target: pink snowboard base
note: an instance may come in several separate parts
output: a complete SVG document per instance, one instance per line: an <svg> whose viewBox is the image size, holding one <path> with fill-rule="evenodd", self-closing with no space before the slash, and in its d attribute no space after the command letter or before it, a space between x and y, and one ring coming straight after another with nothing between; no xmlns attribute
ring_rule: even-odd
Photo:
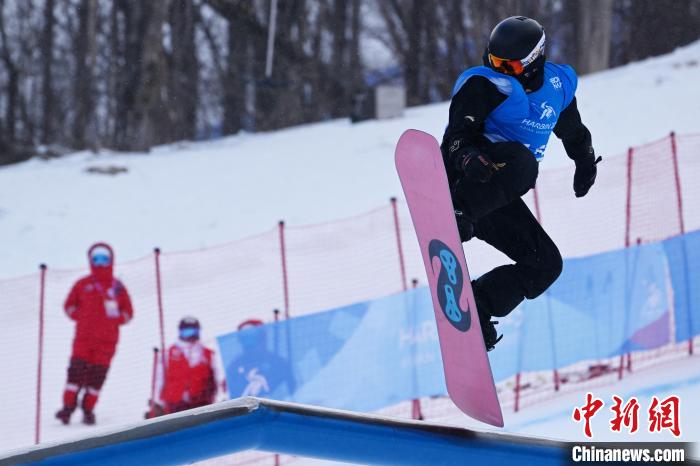
<svg viewBox="0 0 700 466"><path fill-rule="evenodd" d="M417 235L420 248L426 269L434 306L447 389L450 397L457 407L469 416L486 423L500 427L504 425L500 406L487 354L485 349L465 258L457 227L446 175L438 143L432 135L416 130L407 130L398 141L395 154L395 162Z"/></svg>

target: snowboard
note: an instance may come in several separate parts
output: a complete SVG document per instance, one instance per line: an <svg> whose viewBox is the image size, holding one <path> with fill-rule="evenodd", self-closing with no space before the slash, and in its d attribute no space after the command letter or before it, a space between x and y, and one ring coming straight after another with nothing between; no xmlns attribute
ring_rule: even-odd
<svg viewBox="0 0 700 466"><path fill-rule="evenodd" d="M447 390L452 401L464 413L480 421L499 427L504 425L500 405L483 339L467 266L458 231L446 174L438 142L433 136L421 131L411 129L404 132L398 141L395 153L395 163L416 232L430 287L437 326Z"/></svg>

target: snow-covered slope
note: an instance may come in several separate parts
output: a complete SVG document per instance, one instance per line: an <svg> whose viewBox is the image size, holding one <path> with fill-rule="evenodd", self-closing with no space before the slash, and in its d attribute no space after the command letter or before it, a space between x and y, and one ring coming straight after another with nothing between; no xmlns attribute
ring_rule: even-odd
<svg viewBox="0 0 700 466"><path fill-rule="evenodd" d="M85 250L94 240L109 240L117 249L117 273L124 278L137 302L137 318L126 328L97 412L100 425L108 427L132 421L143 411L149 386L151 346L158 341L152 275L139 275L144 263L128 265L123 261L145 256L156 244L168 252L214 245L274 228L280 217L295 225L339 219L387 204L390 196L402 196L392 161L395 142L406 128L420 128L440 137L448 106L447 102L408 110L403 118L352 125L346 120L308 125L267 134L245 134L210 142L186 143L157 148L149 154L80 153L54 161L34 160L0 170L0 279L35 272L40 261L50 264L50 285L47 291L47 336L44 365L43 440L57 439L88 431L82 425L61 426L51 417L59 402L73 327L60 311L60 303L79 271L62 272L55 269L85 269ZM700 132L697 105L700 100L700 41L669 55L582 78L578 93L581 112L593 135L597 151L604 156L623 153L626 147L662 138L672 129L680 133ZM35 316L17 310L35 310L35 304L12 300L37 293L35 280L4 280L0 284L0 316L5 326L5 336L0 342L2 373L15 375L0 385L0 398L3 402L0 451L31 442L36 351ZM561 412L582 399L577 394L545 409L527 410L507 421L515 431L552 436L568 421ZM606 187L624 183L623 167L611 163L601 172L599 189L584 199L591 209L606 203ZM547 224L560 244L566 244L568 209L550 208ZM683 366L673 375L682 394L698 393L697 360L691 368ZM554 138L541 168L556 170L571 164ZM217 329L236 326L231 314L210 313L204 331L210 338ZM219 292L229 284L202 275L196 286L200 296ZM629 378L625 385L614 388L628 394L640 387L656 390L654 380ZM89 167L124 167L129 171L112 176L85 172ZM183 311L209 313L197 299L180 299ZM165 299L171 311L179 297L175 291ZM610 229L614 219L601 217L601 228ZM699 220L698 202L685 204ZM567 426L560 436L572 439L574 426ZM169 342L173 325L167 321L166 338ZM698 439L696 423L688 431ZM571 197L569 175L565 187ZM253 312L248 307L234 312ZM559 207L555 198L549 205Z"/></svg>
<svg viewBox="0 0 700 466"><path fill-rule="evenodd" d="M445 121L448 103L409 109L404 117L387 121L370 121L352 126L347 119L302 126L272 133L240 135L210 142L177 144L156 148L149 154L80 153L54 161L33 160L19 165L0 168L0 245L0 278L35 272L37 264L44 261L54 268L82 268L85 247L97 238L112 241L121 260L142 257L158 244L167 251L200 248L271 229L281 217L295 225L345 217L386 204L389 197L402 195L393 164L393 148L400 134L407 128L420 128L440 137ZM700 131L697 104L700 100L700 41L668 55L581 78L578 93L579 107L586 124L590 127L598 153L605 156L620 154L628 147L664 137L671 129L681 133ZM541 169L545 170L570 164L558 140L553 137ZM88 167L124 166L129 172L111 176L85 172Z"/></svg>

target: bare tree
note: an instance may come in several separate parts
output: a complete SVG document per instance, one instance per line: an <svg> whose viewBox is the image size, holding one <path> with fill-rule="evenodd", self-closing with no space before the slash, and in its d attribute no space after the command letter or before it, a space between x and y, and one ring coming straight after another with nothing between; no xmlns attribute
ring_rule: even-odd
<svg viewBox="0 0 700 466"><path fill-rule="evenodd" d="M589 73L609 68L612 27L613 0L589 0L585 2L581 1L576 3L577 11L576 32L577 46L576 65L579 73Z"/></svg>
<svg viewBox="0 0 700 466"><path fill-rule="evenodd" d="M422 51L425 38L425 29L424 16L426 9L434 7L433 2L426 2L419 0L393 0L379 3L380 11L385 22L390 39L391 47L403 66L407 93L407 100L409 105L416 105L424 101L426 93L422 86L424 69L424 55Z"/></svg>
<svg viewBox="0 0 700 466"><path fill-rule="evenodd" d="M53 77L54 26L55 22L54 13L55 0L46 0L44 7L44 22L41 43L42 65L42 95L43 99L42 114L42 142L47 143L52 142L54 138L53 130L54 110Z"/></svg>
<svg viewBox="0 0 700 466"><path fill-rule="evenodd" d="M196 132L199 73L199 68L195 38L197 23L197 17L192 0L179 0L172 3L170 10L170 40L171 48L168 63L168 101L166 105L169 114L170 132L166 139L170 140L194 139Z"/></svg>
<svg viewBox="0 0 700 466"><path fill-rule="evenodd" d="M81 149L87 146L95 147L97 141L96 126L92 117L94 109L95 96L94 79L94 73L97 47L96 40L97 14L97 0L81 0L78 7L79 29L75 39L75 60L76 64L75 73L74 101L76 110L72 129L73 143L74 147Z"/></svg>
<svg viewBox="0 0 700 466"><path fill-rule="evenodd" d="M224 115L223 128L224 134L233 134L242 129L245 115L247 114L246 103L246 93L252 74L252 68L250 64L250 59L252 47L252 38L249 29L249 23L243 20L243 16L235 13L226 16L228 20L227 36L228 44L226 59L226 70L224 90ZM252 14L249 9L248 14Z"/></svg>
<svg viewBox="0 0 700 466"><path fill-rule="evenodd" d="M13 144L16 139L16 134L17 118L19 95L19 71L11 52L11 47L8 41L8 36L5 24L5 0L0 0L0 40L2 40L2 49L0 49L0 56L7 72L7 102L5 105L5 116L4 131L8 144Z"/></svg>
<svg viewBox="0 0 700 466"><path fill-rule="evenodd" d="M507 16L524 15L536 18L548 30L548 59L575 64L580 74L667 52L699 37L700 3L696 0L674 0L673 5L656 0L591 0L572 2L557 0L278 0L273 73L266 76L265 59L270 20L270 0L0 0L0 163L23 159L40 143L80 148L105 146L125 150L147 150L155 144L198 137L199 132L232 134L244 129L259 131L350 115L352 97L364 87L370 71L389 79L402 79L406 85L409 106L447 99L456 76L465 68L480 64L491 27ZM362 41L369 37L380 40L393 54L395 62L380 70L369 70L363 61Z"/></svg>
<svg viewBox="0 0 700 466"><path fill-rule="evenodd" d="M162 33L171 0L162 0L155 2L142 2L138 0L124 0L126 8L123 9L126 18L125 65L126 83L120 98L124 114L123 135L118 140L118 148L126 150L149 150L153 144L165 142L165 138L159 138L159 125L168 124L161 118L164 114L164 105L161 99L162 91L166 81L166 65Z"/></svg>

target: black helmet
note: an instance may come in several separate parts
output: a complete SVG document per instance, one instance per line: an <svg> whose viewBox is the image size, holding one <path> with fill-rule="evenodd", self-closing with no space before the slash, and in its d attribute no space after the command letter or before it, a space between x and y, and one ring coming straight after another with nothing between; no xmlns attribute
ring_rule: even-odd
<svg viewBox="0 0 700 466"><path fill-rule="evenodd" d="M539 63L544 60L545 40L544 28L535 20L522 16L514 16L505 19L496 25L490 36L487 50L489 65L497 71L516 76L523 74L528 75L535 71L527 68L536 61Z"/></svg>
<svg viewBox="0 0 700 466"><path fill-rule="evenodd" d="M178 327L179 329L188 328L193 328L200 329L200 324L198 320L194 317L190 316L187 316L182 318L180 322Z"/></svg>
<svg viewBox="0 0 700 466"><path fill-rule="evenodd" d="M181 319L178 327L180 339L186 341L195 341L199 339L200 323L195 317L188 316Z"/></svg>

